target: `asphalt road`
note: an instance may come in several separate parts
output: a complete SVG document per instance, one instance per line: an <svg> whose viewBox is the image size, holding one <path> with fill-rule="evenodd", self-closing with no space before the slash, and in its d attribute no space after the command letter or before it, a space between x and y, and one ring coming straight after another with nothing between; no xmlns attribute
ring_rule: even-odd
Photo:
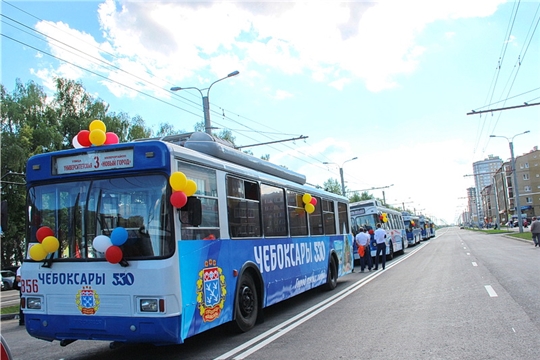
<svg viewBox="0 0 540 360"><path fill-rule="evenodd" d="M407 250L405 254L388 263L386 270L368 273L354 273L340 279L338 286L333 292L324 292L316 289L265 310L265 322L246 334L232 334L226 326L195 336L181 345L158 347L146 345L125 346L111 351L105 342L79 341L65 347L31 338L16 320L2 321L2 331L16 360L29 358L77 360L130 359L284 359L288 358L321 359L540 359L540 248L536 248L529 242L512 239L502 235L492 235L453 228L440 230L437 237Z"/></svg>

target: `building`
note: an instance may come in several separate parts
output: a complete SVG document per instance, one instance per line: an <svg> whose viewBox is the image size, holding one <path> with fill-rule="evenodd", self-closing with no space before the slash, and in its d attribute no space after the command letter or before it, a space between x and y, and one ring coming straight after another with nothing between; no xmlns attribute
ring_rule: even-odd
<svg viewBox="0 0 540 360"><path fill-rule="evenodd" d="M533 216L540 216L540 151L536 145L530 152L522 155L515 158L517 185L519 196L522 217L530 220ZM510 161L502 164L494 176L494 192L495 200L498 206L498 210L501 224L505 224L512 219L517 219L518 215L516 208L513 174Z"/></svg>
<svg viewBox="0 0 540 360"><path fill-rule="evenodd" d="M473 163L473 174L475 183L476 195L477 197L475 202L477 209L472 213L476 213L479 221L485 220L487 211L484 207L485 200L481 198L482 192L485 187L493 184L493 175L502 167L503 161L498 156L488 155L488 158Z"/></svg>

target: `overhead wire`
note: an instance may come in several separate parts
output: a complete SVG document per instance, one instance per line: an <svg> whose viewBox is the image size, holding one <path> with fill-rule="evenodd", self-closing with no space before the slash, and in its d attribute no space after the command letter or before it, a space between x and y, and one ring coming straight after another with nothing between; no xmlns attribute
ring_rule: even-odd
<svg viewBox="0 0 540 360"><path fill-rule="evenodd" d="M121 72L157 89L161 91L166 91L159 85L119 67L108 61L96 57L72 46L51 36L37 30L17 20L3 14L3 17L19 26L23 27L48 39L55 43L58 48L77 56L86 56L85 60L113 71ZM180 106L176 105L129 85L105 76L97 72L79 65L7 35L2 33L1 35L6 38L70 65L106 80L153 99L165 104L172 106L196 117L201 118L200 114L195 113ZM269 135L289 135L267 126L252 119L236 114L236 116L273 130L273 132L264 132L253 128L228 116L224 116L224 118L245 128L249 131L256 133L270 140L277 140ZM286 144L281 145L302 155L304 158L291 154L291 156L303 162L323 168L323 161ZM188 99L177 94L173 94L183 103L194 107L198 107L195 101ZM3 21L1 22L42 41L43 39L8 22ZM28 15L40 21L44 20L4 0L1 1ZM86 42L84 43L95 48L99 51L116 58L117 56ZM53 26L57 30L68 34L73 37L74 35L66 32L47 21L48 26ZM261 141L244 133L243 136L249 138L254 141ZM281 151L275 146L269 145L269 147L277 151ZM228 128L224 124L214 121L216 124ZM212 113L220 115L217 111L210 109ZM306 160L305 157L312 159L313 163ZM149 75L154 76L151 72L147 72ZM75 37L79 41L85 41L76 37ZM163 81L167 80L159 79Z"/></svg>

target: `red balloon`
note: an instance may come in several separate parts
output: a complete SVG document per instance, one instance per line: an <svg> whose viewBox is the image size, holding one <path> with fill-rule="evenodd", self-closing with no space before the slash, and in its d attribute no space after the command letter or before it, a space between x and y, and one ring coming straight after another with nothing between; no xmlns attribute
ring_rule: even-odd
<svg viewBox="0 0 540 360"><path fill-rule="evenodd" d="M123 253L120 247L113 245L106 249L105 256L107 260L108 261L113 264L117 264L121 261L123 257Z"/></svg>
<svg viewBox="0 0 540 360"><path fill-rule="evenodd" d="M92 145L89 138L90 132L89 130L81 130L77 135L77 139L80 145L84 147L88 147Z"/></svg>
<svg viewBox="0 0 540 360"><path fill-rule="evenodd" d="M312 197L310 201L311 204L315 206L317 203L317 199L314 197Z"/></svg>
<svg viewBox="0 0 540 360"><path fill-rule="evenodd" d="M41 243L43 240L44 239L49 236L54 236L54 233L52 229L46 226L43 226L38 229L36 233L36 237L39 243Z"/></svg>
<svg viewBox="0 0 540 360"><path fill-rule="evenodd" d="M107 145L112 144L116 144L119 142L119 138L118 137L115 133L111 132L106 132L106 139L104 144Z"/></svg>
<svg viewBox="0 0 540 360"><path fill-rule="evenodd" d="M176 191L171 195L170 200L171 204L176 208L182 208L187 202L187 198L186 194L182 191Z"/></svg>

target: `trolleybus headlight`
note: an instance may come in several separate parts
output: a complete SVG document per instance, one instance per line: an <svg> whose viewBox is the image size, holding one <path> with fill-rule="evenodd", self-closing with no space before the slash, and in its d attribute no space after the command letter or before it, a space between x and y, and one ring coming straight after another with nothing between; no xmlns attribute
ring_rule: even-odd
<svg viewBox="0 0 540 360"><path fill-rule="evenodd" d="M140 311L143 312L158 312L158 299L140 299Z"/></svg>
<svg viewBox="0 0 540 360"><path fill-rule="evenodd" d="M42 299L38 297L27 297L26 300L26 309L31 309L40 310L42 307Z"/></svg>

